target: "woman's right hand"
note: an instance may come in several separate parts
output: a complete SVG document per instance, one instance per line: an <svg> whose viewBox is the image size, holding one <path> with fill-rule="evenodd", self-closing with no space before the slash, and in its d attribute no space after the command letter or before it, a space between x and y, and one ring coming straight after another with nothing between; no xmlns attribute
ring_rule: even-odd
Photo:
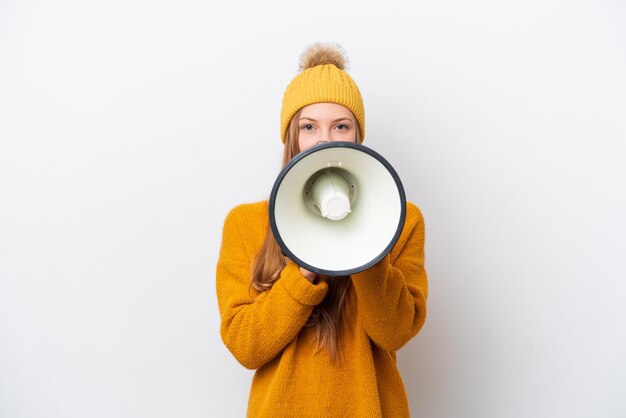
<svg viewBox="0 0 626 418"><path fill-rule="evenodd" d="M308 280L313 284L317 276L317 274L308 270L304 269L303 267L299 267L299 269L302 275Z"/></svg>

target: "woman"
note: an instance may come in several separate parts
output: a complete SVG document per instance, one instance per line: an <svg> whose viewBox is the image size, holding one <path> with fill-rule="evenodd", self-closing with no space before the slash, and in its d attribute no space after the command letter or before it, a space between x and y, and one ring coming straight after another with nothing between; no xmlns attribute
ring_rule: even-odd
<svg viewBox="0 0 626 418"><path fill-rule="evenodd" d="M287 417L409 417L407 397L396 363L396 352L422 328L426 315L427 281L424 266L424 223L419 208L407 202L406 221L399 239L389 254L373 267L349 277L323 277L300 267L282 255L269 226L267 201L237 206L228 214L224 226L222 245L217 267L217 292L221 317L221 336L227 347L242 365L250 369L256 369L249 398L248 416ZM329 141L362 142L364 131L364 107L358 87L344 70L345 58L338 46L315 44L305 50L301 58L301 71L289 84L284 95L281 114L281 135L284 145L283 167L300 152L320 142Z"/></svg>

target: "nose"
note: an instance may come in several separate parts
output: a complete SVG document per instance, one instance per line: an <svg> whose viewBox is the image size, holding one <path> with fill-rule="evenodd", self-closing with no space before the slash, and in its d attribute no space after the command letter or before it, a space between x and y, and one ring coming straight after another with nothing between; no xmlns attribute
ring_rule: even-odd
<svg viewBox="0 0 626 418"><path fill-rule="evenodd" d="M333 139L333 135L332 129L326 130L326 129L322 131L322 134L319 142L331 142Z"/></svg>

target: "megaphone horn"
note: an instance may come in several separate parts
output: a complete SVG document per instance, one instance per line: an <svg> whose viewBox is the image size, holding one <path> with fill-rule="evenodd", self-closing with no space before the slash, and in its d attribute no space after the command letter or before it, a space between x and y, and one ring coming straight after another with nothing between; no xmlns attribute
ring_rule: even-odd
<svg viewBox="0 0 626 418"><path fill-rule="evenodd" d="M269 202L269 213L271 229L283 253L299 265L313 272L330 276L346 276L365 270L383 259L397 241L404 225L406 212L406 202L404 190L399 177L391 165L379 154L364 145L343 141L318 144L298 154L280 172L273 186Z"/></svg>

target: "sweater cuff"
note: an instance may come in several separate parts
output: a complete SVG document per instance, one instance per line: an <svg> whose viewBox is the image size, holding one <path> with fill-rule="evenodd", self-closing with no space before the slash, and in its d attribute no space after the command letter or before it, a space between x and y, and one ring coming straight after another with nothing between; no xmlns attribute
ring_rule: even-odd
<svg viewBox="0 0 626 418"><path fill-rule="evenodd" d="M322 281L317 284L313 284L302 275L297 264L290 260L289 260L282 272L279 281L290 296L302 304L309 306L315 306L322 302L328 290L328 285L326 282Z"/></svg>

